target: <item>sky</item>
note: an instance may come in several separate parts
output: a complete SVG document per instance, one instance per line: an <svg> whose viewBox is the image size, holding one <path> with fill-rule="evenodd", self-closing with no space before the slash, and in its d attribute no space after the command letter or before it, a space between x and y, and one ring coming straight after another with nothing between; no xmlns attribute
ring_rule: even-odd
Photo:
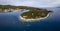
<svg viewBox="0 0 60 31"><path fill-rule="evenodd" d="M55 7L59 5L60 5L60 0L0 0L0 4L5 5L9 5L22 6L26 6L39 7Z"/></svg>

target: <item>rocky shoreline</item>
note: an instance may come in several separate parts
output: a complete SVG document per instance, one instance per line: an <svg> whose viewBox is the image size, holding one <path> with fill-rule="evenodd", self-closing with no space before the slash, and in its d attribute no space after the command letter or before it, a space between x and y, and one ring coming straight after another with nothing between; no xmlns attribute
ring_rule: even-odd
<svg viewBox="0 0 60 31"><path fill-rule="evenodd" d="M50 14L49 12L46 17L34 19L26 19L20 16L19 17L20 19L24 21L29 22L37 20L41 20L47 18Z"/></svg>

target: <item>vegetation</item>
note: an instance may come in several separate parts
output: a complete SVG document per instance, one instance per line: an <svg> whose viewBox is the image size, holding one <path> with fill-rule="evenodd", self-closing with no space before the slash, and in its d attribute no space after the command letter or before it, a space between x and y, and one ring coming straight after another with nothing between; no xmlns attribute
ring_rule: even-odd
<svg viewBox="0 0 60 31"><path fill-rule="evenodd" d="M0 12L4 12L6 8L7 10L12 9L22 9L31 10L27 12L25 12L22 14L20 15L23 17L27 19L31 18L36 19L34 18L39 18L47 16L48 13L52 11L47 11L47 9L37 8L33 7L21 6L17 6L5 5L0 5Z"/></svg>
<svg viewBox="0 0 60 31"><path fill-rule="evenodd" d="M27 12L22 13L21 16L24 18L28 19L32 19L41 18L47 16L48 13L52 11L48 11L45 9L46 10L40 9L42 10L31 10Z"/></svg>
<svg viewBox="0 0 60 31"><path fill-rule="evenodd" d="M30 7L24 6L18 6L6 5L0 5L0 12L4 12L6 8L7 10L12 9L21 9L32 10L41 10L41 8Z"/></svg>

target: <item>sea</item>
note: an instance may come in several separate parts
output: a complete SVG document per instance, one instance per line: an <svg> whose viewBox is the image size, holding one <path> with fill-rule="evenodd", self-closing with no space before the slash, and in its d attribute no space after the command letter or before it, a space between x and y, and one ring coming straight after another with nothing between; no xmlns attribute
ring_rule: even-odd
<svg viewBox="0 0 60 31"><path fill-rule="evenodd" d="M41 20L36 21L38 20L30 22L28 22L22 21L19 17L23 12L24 11L26 10L21 11L17 12L0 12L0 31L60 31L60 8L45 8L47 9L51 11L52 11L52 12L48 18Z"/></svg>

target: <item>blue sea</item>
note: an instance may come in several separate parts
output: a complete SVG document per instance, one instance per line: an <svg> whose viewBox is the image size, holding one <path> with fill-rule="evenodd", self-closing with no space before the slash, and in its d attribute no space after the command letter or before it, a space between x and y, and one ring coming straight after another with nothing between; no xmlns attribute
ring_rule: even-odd
<svg viewBox="0 0 60 31"><path fill-rule="evenodd" d="M0 12L0 31L60 31L60 8L45 8L52 11L53 11L48 18L42 20L31 22L22 22L22 19L21 21L19 17L22 13L22 11L18 12L9 12L3 13L5 12Z"/></svg>

